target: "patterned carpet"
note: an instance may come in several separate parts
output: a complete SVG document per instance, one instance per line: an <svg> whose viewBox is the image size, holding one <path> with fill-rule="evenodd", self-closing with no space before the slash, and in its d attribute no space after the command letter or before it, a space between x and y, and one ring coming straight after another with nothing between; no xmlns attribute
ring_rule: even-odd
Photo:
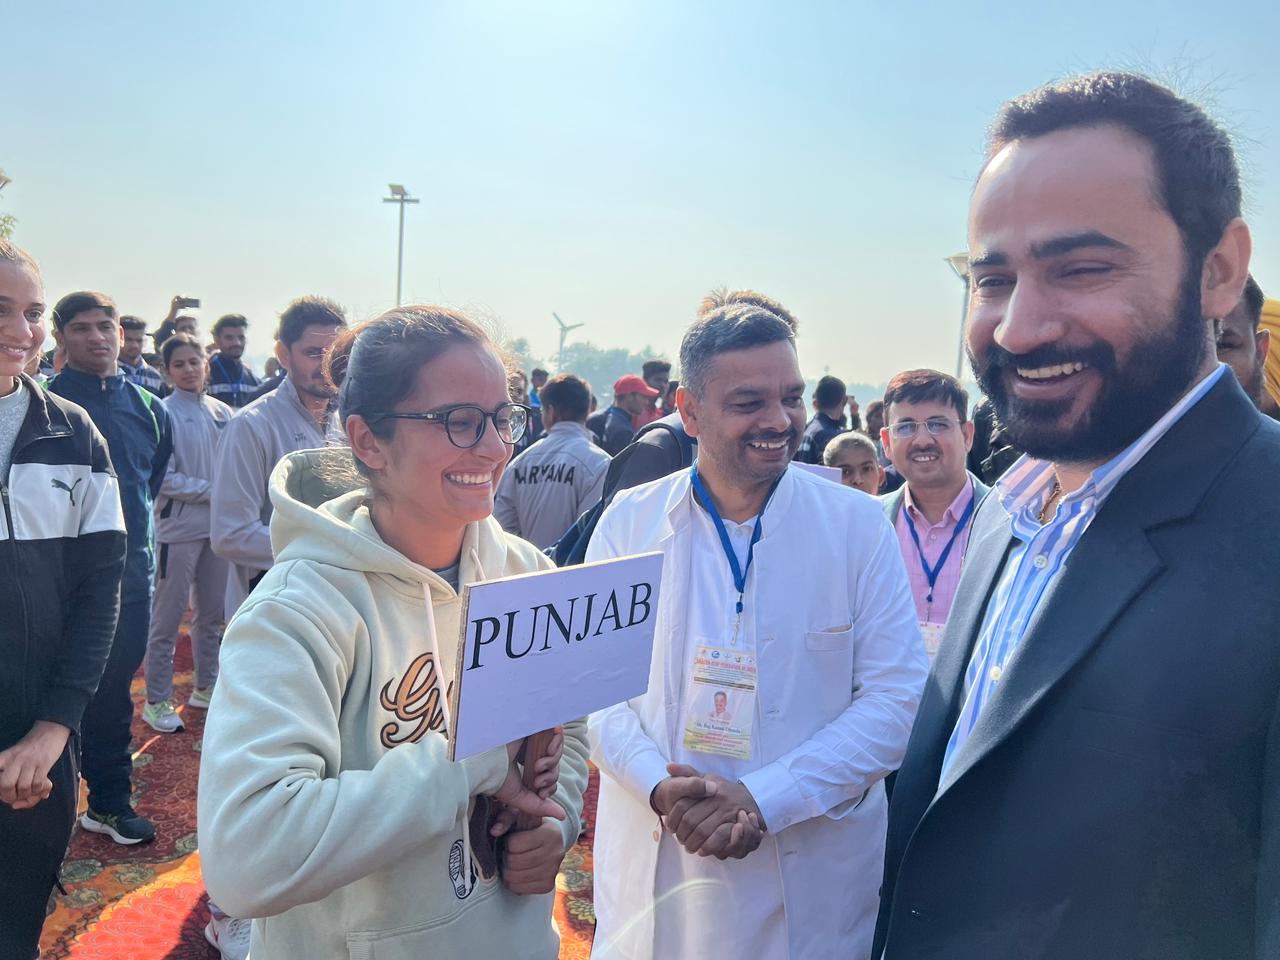
<svg viewBox="0 0 1280 960"><path fill-rule="evenodd" d="M181 734L162 736L143 723L136 712L133 731L135 752L135 806L157 824L157 838L152 844L130 848L117 845L102 836L77 830L61 875L67 894L57 894L41 940L45 960L217 960L217 954L202 937L208 914L196 843L195 800L204 713L184 707L180 709L188 728ZM585 960L589 955L594 925L591 868L594 813L598 781L593 771L587 799L586 829L578 844L566 855L559 881L554 915L562 938L560 960ZM175 702L184 704L192 685L190 645L184 632L176 656ZM143 694L141 680L134 680L134 697L140 704Z"/></svg>

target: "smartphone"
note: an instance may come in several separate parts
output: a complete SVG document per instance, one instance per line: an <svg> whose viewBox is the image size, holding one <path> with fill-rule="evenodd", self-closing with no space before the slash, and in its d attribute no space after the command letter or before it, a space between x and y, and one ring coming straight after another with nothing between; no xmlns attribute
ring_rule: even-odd
<svg viewBox="0 0 1280 960"><path fill-rule="evenodd" d="M201 304L201 300L199 298L177 297L177 305L179 309L187 309L200 308Z"/></svg>

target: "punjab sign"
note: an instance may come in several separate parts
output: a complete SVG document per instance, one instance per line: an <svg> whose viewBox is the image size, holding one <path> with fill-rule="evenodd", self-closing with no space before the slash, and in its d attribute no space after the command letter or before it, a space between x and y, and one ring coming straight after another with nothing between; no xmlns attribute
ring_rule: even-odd
<svg viewBox="0 0 1280 960"><path fill-rule="evenodd" d="M451 701L450 758L460 760L638 696L647 691L663 558L658 552L468 585L464 588L460 638Z"/></svg>

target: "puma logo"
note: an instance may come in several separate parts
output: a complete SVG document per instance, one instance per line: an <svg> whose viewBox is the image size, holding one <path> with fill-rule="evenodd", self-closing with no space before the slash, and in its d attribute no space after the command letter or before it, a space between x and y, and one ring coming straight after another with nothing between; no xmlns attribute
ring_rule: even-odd
<svg viewBox="0 0 1280 960"><path fill-rule="evenodd" d="M68 493L72 507L76 506L75 493L75 489L84 479L79 477L71 486L67 486L64 482L56 478L51 478L51 484L52 488L62 490Z"/></svg>
<svg viewBox="0 0 1280 960"><path fill-rule="evenodd" d="M396 720L387 723L380 729L380 741L384 747L390 748L406 743L415 743L421 740L429 730L437 730L444 734L444 712L440 702L440 685L437 681L436 665L432 654L424 653L415 658L399 682L392 678L380 690L380 705L395 716Z"/></svg>

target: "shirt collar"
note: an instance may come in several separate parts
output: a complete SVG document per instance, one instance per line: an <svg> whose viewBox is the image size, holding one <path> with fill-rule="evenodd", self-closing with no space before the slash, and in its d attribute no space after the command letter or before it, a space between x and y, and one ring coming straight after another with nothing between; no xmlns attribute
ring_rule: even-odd
<svg viewBox="0 0 1280 960"><path fill-rule="evenodd" d="M1194 386L1144 433L1124 450L1094 470L1081 488L1063 497L1062 504L1085 503L1091 511L1096 511L1124 477L1177 422L1210 391L1228 368L1220 362L1215 369ZM1055 476L1051 462L1023 454L995 484L996 493L1005 509L1017 521L1021 516L1036 520L1053 487Z"/></svg>
<svg viewBox="0 0 1280 960"><path fill-rule="evenodd" d="M973 485L971 477L966 473L965 483L962 489L945 511L941 520L938 525L951 524L956 524L973 496ZM921 511L915 505L909 482L903 486L904 494L903 507L911 512L912 517L928 522Z"/></svg>
<svg viewBox="0 0 1280 960"><path fill-rule="evenodd" d="M559 434L569 434L578 435L584 438L590 438L590 432L583 424L572 421L556 421L552 426L547 429L546 435Z"/></svg>

